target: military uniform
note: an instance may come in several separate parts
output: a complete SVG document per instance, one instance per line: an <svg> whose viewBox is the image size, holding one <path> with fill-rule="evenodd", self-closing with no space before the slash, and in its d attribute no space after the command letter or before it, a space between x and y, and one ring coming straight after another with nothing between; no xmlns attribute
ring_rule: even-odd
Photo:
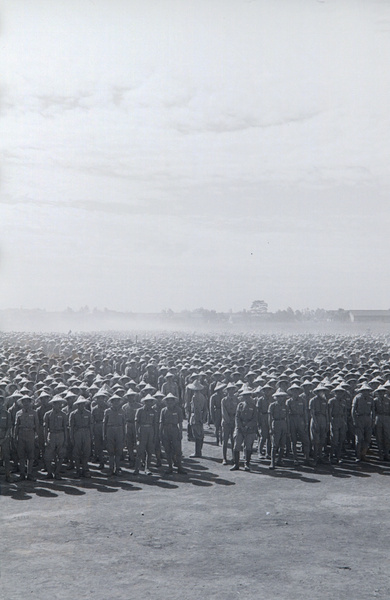
<svg viewBox="0 0 390 600"><path fill-rule="evenodd" d="M189 422L191 426L191 430L195 441L195 451L193 457L202 457L202 450L204 435L203 427L207 420L208 413L206 397L199 391L194 391L190 404L190 418Z"/></svg>
<svg viewBox="0 0 390 600"><path fill-rule="evenodd" d="M93 405L91 410L92 424L93 435L94 455L95 461L99 463L99 467L102 469L104 466L104 451L103 428L103 424L104 414L107 407L106 403L99 403Z"/></svg>
<svg viewBox="0 0 390 600"><path fill-rule="evenodd" d="M315 464L322 461L322 453L326 443L328 431L328 405L327 398L324 396L315 395L310 401L309 406L311 416L310 425L310 432L313 451L313 459Z"/></svg>
<svg viewBox="0 0 390 600"><path fill-rule="evenodd" d="M234 395L230 396L228 395L221 400L221 408L222 420L221 424L222 428L223 457L223 464L227 464L227 450L229 439L231 442L231 446L233 458L234 460L234 438L235 420L235 416L238 404L238 398Z"/></svg>
<svg viewBox="0 0 390 600"><path fill-rule="evenodd" d="M232 470L239 468L239 456L242 445L244 446L245 462L245 470L249 470L249 468L253 445L257 435L257 421L258 423L257 409L255 403L251 400L240 401L237 407L235 418L234 443L234 456L235 464Z"/></svg>
<svg viewBox="0 0 390 600"><path fill-rule="evenodd" d="M385 395L377 396L374 399L375 421L375 430L379 456L381 460L390 460L389 454L390 450L390 398L385 392Z"/></svg>
<svg viewBox="0 0 390 600"><path fill-rule="evenodd" d="M181 431L183 416L181 408L172 402L162 409L160 415L160 431L162 443L164 448L168 464L168 469L167 473L172 473L173 467L173 463L177 464L178 472L184 472L181 466L181 447L182 431Z"/></svg>
<svg viewBox="0 0 390 600"><path fill-rule="evenodd" d="M54 477L59 480L60 476L60 473L66 450L67 420L66 414L60 410L52 409L44 414L43 426L46 446L44 458L49 479L53 477L53 471L52 464L54 460Z"/></svg>
<svg viewBox="0 0 390 600"><path fill-rule="evenodd" d="M341 452L346 438L347 426L347 406L344 398L336 396L329 398L328 407L330 430L331 460L333 456L338 463L341 458Z"/></svg>
<svg viewBox="0 0 390 600"><path fill-rule="evenodd" d="M73 450L73 458L77 474L83 476L89 477L88 461L91 454L92 436L92 419L91 414L84 406L80 409L78 408L70 413L69 418L69 427Z"/></svg>
<svg viewBox="0 0 390 600"><path fill-rule="evenodd" d="M11 477L10 458L10 437L12 426L12 420L10 412L5 408L4 403L0 403L0 447L1 455L3 462L5 470L5 476L7 481L10 481Z"/></svg>
<svg viewBox="0 0 390 600"><path fill-rule="evenodd" d="M370 390L359 393L354 397L352 405L352 417L355 429L355 442L356 460L358 461L366 459L366 454L371 440L374 421L374 403Z"/></svg>
<svg viewBox="0 0 390 600"><path fill-rule="evenodd" d="M222 442L221 426L222 416L221 404L222 400L221 396L219 392L215 392L210 399L210 415L215 428L215 433L217 445L219 445L220 440Z"/></svg>
<svg viewBox="0 0 390 600"><path fill-rule="evenodd" d="M270 456L271 446L269 427L268 411L271 400L265 397L266 396L262 396L257 400L258 420L259 440L259 444L258 451L259 457L262 456L265 446L266 450L266 456Z"/></svg>
<svg viewBox="0 0 390 600"><path fill-rule="evenodd" d="M16 447L20 466L21 479L24 479L26 474L26 460L27 462L27 479L34 479L32 474L35 450L35 440L39 430L39 423L36 411L30 406L24 406L23 409L16 413L15 426Z"/></svg>
<svg viewBox="0 0 390 600"><path fill-rule="evenodd" d="M135 416L136 412L141 405L137 402L130 402L130 401L123 405L122 409L125 419L125 442L128 452L128 456L130 468L135 466L135 454L137 442L135 423Z"/></svg>
<svg viewBox="0 0 390 600"><path fill-rule="evenodd" d="M134 473L138 475L141 463L145 463L147 473L150 473L152 456L154 452L155 444L156 413L152 406L144 404L135 412L135 421L137 436L137 448L136 467ZM144 403L147 397L147 396L143 400ZM152 397L151 401L155 399Z"/></svg>
<svg viewBox="0 0 390 600"><path fill-rule="evenodd" d="M120 398L117 396L114 402L118 403L118 407L114 406L106 409L104 413L103 424L103 438L107 448L109 463L109 475L114 474L120 474L120 462L125 440L125 417L122 411L119 407Z"/></svg>
<svg viewBox="0 0 390 600"><path fill-rule="evenodd" d="M281 465L286 445L287 433L287 409L285 403L285 398L287 398L287 394L280 392L276 392L276 394L283 395L282 401L275 401L271 403L268 410L269 418L269 425L271 437L271 459L270 468L274 470L277 454L278 456L277 464ZM275 394L274 397L278 397Z"/></svg>
<svg viewBox="0 0 390 600"><path fill-rule="evenodd" d="M298 460L297 452L297 441L300 440L302 444L302 448L306 462L309 460L310 444L308 433L308 415L306 410L305 399L300 395L296 398L292 397L286 400L287 415L288 429L291 439L294 463Z"/></svg>

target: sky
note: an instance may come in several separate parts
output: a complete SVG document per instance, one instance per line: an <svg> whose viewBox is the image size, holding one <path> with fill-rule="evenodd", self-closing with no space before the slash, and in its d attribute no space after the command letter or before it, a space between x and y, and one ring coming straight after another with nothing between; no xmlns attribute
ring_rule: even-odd
<svg viewBox="0 0 390 600"><path fill-rule="evenodd" d="M271 311L287 308L390 309L390 4L385 0L102 0L3 0L0 13L0 308L78 309L83 306L138 312L193 310L200 307L222 311L248 309L254 300L265 299Z"/></svg>

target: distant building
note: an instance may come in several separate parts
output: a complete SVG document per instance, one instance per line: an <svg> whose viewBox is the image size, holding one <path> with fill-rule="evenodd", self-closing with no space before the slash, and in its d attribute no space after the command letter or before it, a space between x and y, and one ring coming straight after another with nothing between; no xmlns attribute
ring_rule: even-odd
<svg viewBox="0 0 390 600"><path fill-rule="evenodd" d="M349 317L351 322L390 322L390 310L349 310Z"/></svg>

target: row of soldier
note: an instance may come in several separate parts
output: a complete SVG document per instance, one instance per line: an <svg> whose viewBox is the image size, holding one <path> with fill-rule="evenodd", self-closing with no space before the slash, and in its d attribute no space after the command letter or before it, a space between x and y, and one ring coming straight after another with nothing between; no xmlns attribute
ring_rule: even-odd
<svg viewBox="0 0 390 600"><path fill-rule="evenodd" d="M36 350L29 338L22 349L17 335L18 346L10 339L4 346L0 385L1 406L0 439L7 478L10 477L6 450L23 475L32 477L32 461L46 463L49 477L59 475L60 456L53 466L50 444L58 432L55 424L45 423L46 413L65 414L63 458L71 469L76 464L76 473L88 476L91 448L79 455L78 428L79 413L88 421L94 458L102 469L108 453L109 473L120 473L119 461L123 456L123 446L127 446L129 465L137 471L143 464L150 473L150 459L154 453L157 466L161 465L161 443L165 447L160 425L161 410L170 404L177 413L177 429L180 442L182 417L188 417L188 437L195 442L194 456L201 457L205 425L215 428L216 443L222 442L222 460L226 465L229 442L233 451L234 469L239 468L239 451L244 447L246 468L249 468L254 441L258 438L260 456L270 457L272 469L289 450L296 462L299 457L296 446L299 440L305 462L312 456L313 463L323 460L325 448L329 442L331 460L339 461L346 445L355 445L356 460L364 460L374 431L380 459L389 460L389 358L387 342L380 339L304 338L281 339L269 337L258 340L258 346L244 336L231 339L189 337L179 341L171 336L161 340L146 338L144 345L100 336L94 337L56 338L55 352L44 343ZM33 411L34 433L28 433L20 417L23 403ZM134 416L139 408L150 408L152 424L144 422L142 436ZM182 471L177 443L172 459ZM123 441L112 443L115 428ZM104 428L105 413L112 416ZM163 402L170 394L174 399Z"/></svg>

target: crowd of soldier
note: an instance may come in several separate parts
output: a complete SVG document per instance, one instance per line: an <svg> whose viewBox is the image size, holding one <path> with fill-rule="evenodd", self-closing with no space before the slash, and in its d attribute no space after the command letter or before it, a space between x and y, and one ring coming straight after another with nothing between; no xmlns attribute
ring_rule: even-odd
<svg viewBox="0 0 390 600"><path fill-rule="evenodd" d="M339 463L347 450L353 449L356 461L365 461L375 433L379 460L388 461L390 448L390 373L388 347L382 340L333 338L295 339L263 338L254 346L252 338L214 339L185 338L178 341L169 336L164 341L145 338L143 345L99 337L55 338L56 348L44 338L37 350L37 339L4 338L2 355L0 389L0 448L6 479L11 480L11 471L19 471L20 479L34 480L36 469L47 470L46 477L59 479L64 468L75 469L76 476L90 477L91 458L103 470L108 459L108 476L120 475L126 448L126 462L136 475L143 469L151 475L152 459L159 469L165 456L168 474L173 473L173 465L183 475L181 442L184 418L187 418L187 438L195 443L194 458L202 457L205 425L214 430L216 444L222 446L222 464L228 464L227 452L230 445L234 470L240 469L240 453L243 448L245 470L249 470L256 439L259 460L269 459L269 469L280 466L284 457L291 455L295 466L302 459L305 464L315 466L323 461ZM297 351L301 345L304 349L299 357Z"/></svg>

